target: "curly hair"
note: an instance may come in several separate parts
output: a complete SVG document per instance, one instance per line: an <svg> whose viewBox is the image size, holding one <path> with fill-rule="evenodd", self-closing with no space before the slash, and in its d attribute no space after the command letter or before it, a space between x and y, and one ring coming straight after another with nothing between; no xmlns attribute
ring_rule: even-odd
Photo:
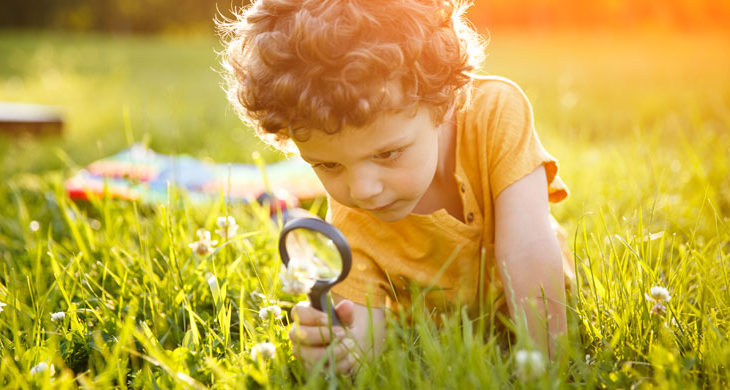
<svg viewBox="0 0 730 390"><path fill-rule="evenodd" d="M441 118L471 78L468 74L476 68L483 58L482 39L464 22L463 15L466 5L460 0L259 0L236 13L235 19L218 23L226 49L223 60L228 98L244 121L249 122L262 139L283 150L289 138L306 139L309 129L319 129L331 134L339 131L345 126L361 127L370 123L379 112L412 108L423 103L429 105L435 122ZM402 97L397 99L387 94L394 82L401 87Z"/></svg>

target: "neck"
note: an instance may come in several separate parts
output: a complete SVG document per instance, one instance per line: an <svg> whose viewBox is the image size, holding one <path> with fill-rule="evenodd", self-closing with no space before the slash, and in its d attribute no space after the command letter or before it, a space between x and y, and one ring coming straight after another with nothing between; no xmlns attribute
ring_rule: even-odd
<svg viewBox="0 0 730 390"><path fill-rule="evenodd" d="M453 179L453 176L455 172L455 162L456 124L454 118L454 114L453 110L449 110L446 115L446 119L439 129L439 157L438 164L435 175L434 181L439 182L447 182Z"/></svg>

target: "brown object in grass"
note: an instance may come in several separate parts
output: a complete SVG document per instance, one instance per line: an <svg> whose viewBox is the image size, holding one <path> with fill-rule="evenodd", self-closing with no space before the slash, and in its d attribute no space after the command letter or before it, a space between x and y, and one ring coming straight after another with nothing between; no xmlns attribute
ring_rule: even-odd
<svg viewBox="0 0 730 390"><path fill-rule="evenodd" d="M0 133L11 134L20 134L24 133L33 135L50 134L56 135L61 134L63 126L63 117L59 108L51 106L32 104L0 102Z"/></svg>

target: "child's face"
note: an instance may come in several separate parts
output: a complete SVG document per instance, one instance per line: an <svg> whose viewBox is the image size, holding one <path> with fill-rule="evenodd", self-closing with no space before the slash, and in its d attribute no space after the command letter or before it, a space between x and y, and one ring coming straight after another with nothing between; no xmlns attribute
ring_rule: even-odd
<svg viewBox="0 0 730 390"><path fill-rule="evenodd" d="M311 164L328 193L336 201L348 207L362 209L382 220L390 222L404 218L417 206L431 185L438 165L439 153L439 136L438 125L434 124L429 109L421 106L414 116L412 112L382 113L372 124L358 128L345 127L340 133L330 134L317 130L312 130L307 141L295 141L302 157Z"/></svg>

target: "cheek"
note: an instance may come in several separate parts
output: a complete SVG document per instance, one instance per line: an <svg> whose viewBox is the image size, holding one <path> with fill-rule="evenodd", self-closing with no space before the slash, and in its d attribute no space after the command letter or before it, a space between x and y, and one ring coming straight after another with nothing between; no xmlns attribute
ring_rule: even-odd
<svg viewBox="0 0 730 390"><path fill-rule="evenodd" d="M327 175L318 175L318 176L327 193L336 201L341 204L348 206L349 204L349 196L346 184L335 176L334 177Z"/></svg>
<svg viewBox="0 0 730 390"><path fill-rule="evenodd" d="M408 193L414 196L420 196L428 187L432 182L436 169L437 162L436 157L424 150L422 153L415 153L408 158L391 178L391 183L394 187L399 188L401 193Z"/></svg>

